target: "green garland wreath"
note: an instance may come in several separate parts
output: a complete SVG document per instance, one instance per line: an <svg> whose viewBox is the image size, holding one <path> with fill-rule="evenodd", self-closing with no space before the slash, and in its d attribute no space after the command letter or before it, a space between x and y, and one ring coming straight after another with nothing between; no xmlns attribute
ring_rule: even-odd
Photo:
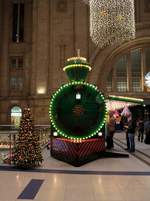
<svg viewBox="0 0 150 201"><path fill-rule="evenodd" d="M50 119L53 127L59 134L67 138L74 139L86 139L98 134L98 133L104 125L106 118L107 109L106 108L105 99L102 93L98 90L96 86L89 84L85 82L79 82L75 81L62 86L56 91L51 100L49 110ZM81 93L81 99L79 100L76 99L76 93Z"/></svg>

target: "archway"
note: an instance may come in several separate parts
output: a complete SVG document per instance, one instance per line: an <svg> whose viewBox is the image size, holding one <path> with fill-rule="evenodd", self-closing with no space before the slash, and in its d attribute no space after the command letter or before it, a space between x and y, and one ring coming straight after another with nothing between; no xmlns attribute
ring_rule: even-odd
<svg viewBox="0 0 150 201"><path fill-rule="evenodd" d="M19 127L22 114L22 109L18 106L13 106L11 109L11 125L14 125L15 127Z"/></svg>
<svg viewBox="0 0 150 201"><path fill-rule="evenodd" d="M148 46L150 43L150 37L140 37L133 40L125 43L120 46L116 47L108 47L103 50L100 50L98 47L96 50L92 57L91 56L90 62L94 67L89 79L90 81L95 83L98 87L102 89L106 92L106 82L107 78L111 71L112 70L114 61L115 61L125 52L132 49L144 47L142 46Z"/></svg>

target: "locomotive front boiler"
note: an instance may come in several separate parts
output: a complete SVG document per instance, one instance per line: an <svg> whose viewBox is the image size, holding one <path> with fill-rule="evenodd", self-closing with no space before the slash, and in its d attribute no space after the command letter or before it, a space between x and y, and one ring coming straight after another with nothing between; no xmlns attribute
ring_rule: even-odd
<svg viewBox="0 0 150 201"><path fill-rule="evenodd" d="M97 157L97 153L98 154L105 151L105 137L101 131L105 123L107 110L104 96L98 89L95 85L87 83L85 80L88 73L91 69L85 58L79 56L67 59L66 65L64 69L68 76L70 81L69 83L61 86L54 94L50 102L50 107L49 112L52 126L51 149L51 155L56 158L70 163L74 165L78 166L92 159Z"/></svg>

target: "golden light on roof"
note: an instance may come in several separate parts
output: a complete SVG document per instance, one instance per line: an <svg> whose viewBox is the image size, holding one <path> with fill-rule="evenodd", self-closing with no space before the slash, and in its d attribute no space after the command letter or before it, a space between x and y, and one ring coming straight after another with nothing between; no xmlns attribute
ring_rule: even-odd
<svg viewBox="0 0 150 201"><path fill-rule="evenodd" d="M67 61L80 60L86 62L87 62L87 59L83 57L80 56L80 49L77 49L77 56L75 57L68 58Z"/></svg>
<svg viewBox="0 0 150 201"><path fill-rule="evenodd" d="M82 60L86 62L87 60L87 59L83 57L78 56L76 57L72 57L67 59L67 61L78 60Z"/></svg>

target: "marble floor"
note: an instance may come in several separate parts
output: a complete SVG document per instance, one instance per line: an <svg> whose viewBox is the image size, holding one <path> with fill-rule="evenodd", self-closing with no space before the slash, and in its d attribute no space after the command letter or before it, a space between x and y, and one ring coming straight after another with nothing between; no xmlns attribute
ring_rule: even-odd
<svg viewBox="0 0 150 201"><path fill-rule="evenodd" d="M32 201L30 200L39 201L149 201L150 199L149 193L150 179L150 166L149 166L132 155L128 158L108 158L100 159L86 164L80 167L74 167L68 164L54 159L49 156L49 151L44 150L44 157L45 159L42 167L35 171L23 171L13 170L6 171L5 167L0 169L0 201ZM115 149L125 152L125 151L116 145L115 144ZM34 180L35 186L31 185ZM25 195L30 195L31 194L28 199ZM22 192L24 192L23 196L21 197Z"/></svg>

